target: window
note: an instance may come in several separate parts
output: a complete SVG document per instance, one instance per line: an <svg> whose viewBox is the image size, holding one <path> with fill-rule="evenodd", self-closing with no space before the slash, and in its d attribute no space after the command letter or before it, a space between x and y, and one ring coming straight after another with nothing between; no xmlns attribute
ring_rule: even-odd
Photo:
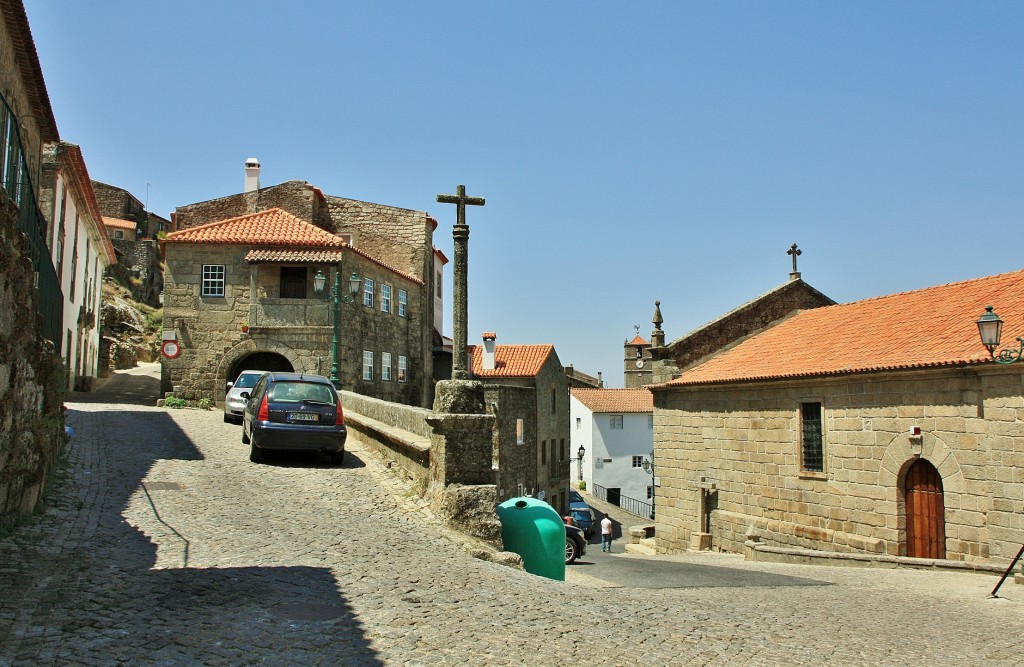
<svg viewBox="0 0 1024 667"><path fill-rule="evenodd" d="M201 296L224 296L225 292L225 265L203 265L202 270L202 281Z"/></svg>
<svg viewBox="0 0 1024 667"><path fill-rule="evenodd" d="M643 456L632 456L632 468L643 468Z"/></svg>
<svg viewBox="0 0 1024 667"><path fill-rule="evenodd" d="M648 426L649 430L654 428L654 419L653 414L649 415L648 416Z"/></svg>
<svg viewBox="0 0 1024 667"><path fill-rule="evenodd" d="M373 373L374 355L373 351L363 350L363 364L362 379L365 381L373 381Z"/></svg>
<svg viewBox="0 0 1024 667"><path fill-rule="evenodd" d="M552 387L551 390L551 412L553 415L556 411L557 399L557 393L556 388Z"/></svg>
<svg viewBox="0 0 1024 667"><path fill-rule="evenodd" d="M398 376L397 378L399 382L407 382L407 357L400 355L398 358Z"/></svg>
<svg viewBox="0 0 1024 667"><path fill-rule="evenodd" d="M610 415L610 428L617 430L623 430L623 415Z"/></svg>
<svg viewBox="0 0 1024 667"><path fill-rule="evenodd" d="M818 402L812 403L802 403L800 407L801 427L801 469L810 472L824 472L823 461L822 404Z"/></svg>
<svg viewBox="0 0 1024 667"><path fill-rule="evenodd" d="M547 460L547 441L542 441L541 454L541 463L542 465L546 464Z"/></svg>
<svg viewBox="0 0 1024 667"><path fill-rule="evenodd" d="M280 272L280 298L286 298L305 299L307 286L307 271L306 267L281 267Z"/></svg>
<svg viewBox="0 0 1024 667"><path fill-rule="evenodd" d="M579 430L581 429L581 418L577 417L576 420L576 429Z"/></svg>
<svg viewBox="0 0 1024 667"><path fill-rule="evenodd" d="M374 305L374 280L365 277L364 282L363 305L372 308Z"/></svg>
<svg viewBox="0 0 1024 667"><path fill-rule="evenodd" d="M392 354L389 352L382 352L381 380L386 381L391 381L392 377L392 370L391 366L392 362Z"/></svg>
<svg viewBox="0 0 1024 667"><path fill-rule="evenodd" d="M647 499L649 500L653 498L653 486L647 486Z"/></svg>
<svg viewBox="0 0 1024 667"><path fill-rule="evenodd" d="M560 440L560 444L559 461L565 461L566 459L567 448L564 437Z"/></svg>
<svg viewBox="0 0 1024 667"><path fill-rule="evenodd" d="M439 270L436 274L436 280L435 284L436 290L436 298L442 298L442 274Z"/></svg>
<svg viewBox="0 0 1024 667"><path fill-rule="evenodd" d="M516 418L516 444L525 444L524 422L522 418Z"/></svg>
<svg viewBox="0 0 1024 667"><path fill-rule="evenodd" d="M401 317L407 317L408 295L408 291L399 288L398 293L398 315Z"/></svg>
<svg viewBox="0 0 1024 667"><path fill-rule="evenodd" d="M117 239L124 239L124 234L123 230L115 230L114 233L114 238Z"/></svg>
<svg viewBox="0 0 1024 667"><path fill-rule="evenodd" d="M390 285L382 284L381 287L381 312L390 313L392 309L392 289Z"/></svg>

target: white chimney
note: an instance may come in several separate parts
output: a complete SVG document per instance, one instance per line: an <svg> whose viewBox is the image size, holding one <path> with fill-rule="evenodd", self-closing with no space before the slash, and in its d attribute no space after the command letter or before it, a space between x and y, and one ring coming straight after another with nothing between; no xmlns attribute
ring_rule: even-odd
<svg viewBox="0 0 1024 667"><path fill-rule="evenodd" d="M486 332L482 334L483 341L482 370L495 370L495 361L496 333L490 332Z"/></svg>
<svg viewBox="0 0 1024 667"><path fill-rule="evenodd" d="M245 193L256 191L260 188L259 174L260 172L260 165L258 159L253 157L245 160Z"/></svg>

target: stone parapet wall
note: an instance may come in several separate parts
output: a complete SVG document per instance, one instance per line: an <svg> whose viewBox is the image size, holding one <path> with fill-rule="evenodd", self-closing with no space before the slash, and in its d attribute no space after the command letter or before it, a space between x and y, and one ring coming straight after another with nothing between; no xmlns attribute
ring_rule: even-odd
<svg viewBox="0 0 1024 667"><path fill-rule="evenodd" d="M48 477L55 465L64 441L63 401L66 394L66 372L51 343L40 338L33 281L34 277L26 240L16 227L18 210L0 189L0 267L5 267L0 273L0 527L5 527L36 509L42 499Z"/></svg>
<svg viewBox="0 0 1024 667"><path fill-rule="evenodd" d="M1024 540L1024 381L1016 366L975 370L944 369L850 376L845 378L661 390L655 393L655 454L661 482L657 499L657 536L659 552L685 551L692 533L699 530L700 477L713 482L717 490L710 499L712 548L739 552L751 537L771 546L818 549L838 552L905 555L903 479L909 466L920 457L935 465L943 482L947 559L967 561L1010 560ZM800 403L819 402L823 405L825 473L802 472L800 460ZM921 438L910 437L910 426L921 427Z"/></svg>

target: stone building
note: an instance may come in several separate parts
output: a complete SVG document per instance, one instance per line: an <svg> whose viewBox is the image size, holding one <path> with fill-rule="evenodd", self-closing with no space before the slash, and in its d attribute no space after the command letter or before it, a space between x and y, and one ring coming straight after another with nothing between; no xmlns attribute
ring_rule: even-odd
<svg viewBox="0 0 1024 667"><path fill-rule="evenodd" d="M653 448L653 401L651 392L645 388L601 389L575 388L570 390L570 425L572 436L570 451L576 453L582 444L586 452L583 463L578 470L578 476L594 494L610 503L642 516L650 517L655 493L652 475L644 470L643 460L651 460Z"/></svg>
<svg viewBox="0 0 1024 667"><path fill-rule="evenodd" d="M433 350L443 348L441 332L435 328L441 323L443 269L448 260L431 245L437 222L426 213L327 195L305 181L290 181L266 188L260 187L258 160L246 160L245 192L177 208L172 215L172 226L178 231L167 239L183 239L182 232L212 223L240 219L251 214L277 209L322 231L346 247L341 256L333 252L326 261L306 262L308 279L339 257L352 258L357 272L365 267L374 297L361 290L358 300L371 300L375 305L359 311L354 323L345 323L350 304L342 304L343 347L342 364L347 374L345 389L415 405L431 405L433 393ZM224 383L245 368L261 368L265 358L260 353L273 351L258 347L270 338L251 339L247 347L231 353L236 355L215 380L206 378L199 384L169 376L165 365L163 391L222 400ZM254 295L262 318L297 323L292 301L277 296L280 286ZM167 308L180 313L197 306L194 301L172 304L169 297L173 287L165 275L165 328L170 329L176 320L169 319ZM327 346L317 349L312 339L308 344L312 357L330 357L331 334L327 329ZM273 264L276 275L291 274L300 268L277 259ZM373 380L362 380L366 353L372 353ZM200 369L185 373L180 362L173 365L182 377L205 376L208 371ZM309 323L320 332L329 323L316 308L310 314L322 318ZM390 359L392 379L403 373L404 381L382 379L385 359ZM234 334L223 333L218 343L221 348L234 340ZM245 283L247 267L235 263L242 275L231 278ZM178 257L200 246L188 244L187 248L174 251ZM393 319L368 318L372 309ZM174 280L195 283L195 278L178 274ZM261 280L270 280L270 266L263 268ZM359 340L366 335L373 345L363 346ZM346 263L344 284L352 270ZM394 347L378 347L391 339ZM394 321L399 309L407 314ZM402 356L408 368L398 368ZM321 363L325 376L330 367ZM232 246L239 251L244 242ZM260 240L259 247L270 247ZM398 320L400 327L390 327Z"/></svg>
<svg viewBox="0 0 1024 667"><path fill-rule="evenodd" d="M569 393L565 372L552 345L497 345L495 333L483 333L483 345L468 346L470 379L483 382L486 403L498 420L494 460L497 477L498 502L519 496L535 496L545 500L560 512L567 511L570 461L569 438Z"/></svg>
<svg viewBox="0 0 1024 667"><path fill-rule="evenodd" d="M144 204L125 189L93 180L92 184L107 232L116 253L117 261L109 270L110 275L131 291L133 300L155 307L160 307L163 288L163 274L159 249L156 241L157 235L170 229L170 221L146 210Z"/></svg>
<svg viewBox="0 0 1024 667"><path fill-rule="evenodd" d="M45 219L40 212L43 144L60 140L23 3L18 0L0 0L0 193L0 378L0 496L0 527L7 527L37 507L64 440L63 401L66 394L65 377L58 352L62 341L63 296L47 243Z"/></svg>
<svg viewBox="0 0 1024 667"><path fill-rule="evenodd" d="M122 188L93 180L93 185L98 205L102 213L106 217L134 223L132 238L147 239L154 239L162 232L171 232L170 221L156 214L146 210L144 204L128 191Z"/></svg>
<svg viewBox="0 0 1024 667"><path fill-rule="evenodd" d="M67 142L54 142L44 145L42 177L40 188L45 194L41 199L41 212L47 224L47 239L63 295L61 354L68 372L68 389L89 390L94 379L102 375L100 364L101 339L100 320L103 274L115 261L114 249L107 235L80 148Z"/></svg>
<svg viewBox="0 0 1024 667"><path fill-rule="evenodd" d="M990 303L1009 324L1024 321L1024 272L1016 272L849 303L802 310L689 367L673 379L655 385L655 458L661 485L658 489L656 537L659 552L676 552L700 545L727 551L746 550L751 558L777 548L973 561L1010 561L1024 540L1024 430L1024 366L996 364L979 339L976 319Z"/></svg>
<svg viewBox="0 0 1024 667"><path fill-rule="evenodd" d="M181 356L163 359L164 390L191 401L204 398L222 402L225 383L247 368L330 375L333 354L332 287L340 273L338 377L342 388L389 401L424 406L430 378L429 346L425 347L423 330L431 328L432 314L424 309L424 281L367 253L338 236L277 208L172 232L164 241L166 264L165 280L164 337L176 340ZM323 291L315 291L319 273ZM355 293L349 294L353 273Z"/></svg>

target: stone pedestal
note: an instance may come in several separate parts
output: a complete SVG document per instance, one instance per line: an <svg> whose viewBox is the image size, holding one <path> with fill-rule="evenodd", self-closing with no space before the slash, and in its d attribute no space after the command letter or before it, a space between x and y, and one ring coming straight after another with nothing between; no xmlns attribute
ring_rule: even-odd
<svg viewBox="0 0 1024 667"><path fill-rule="evenodd" d="M446 380L437 382L433 407L433 411L438 413L459 414L482 414L486 413L483 383L473 380Z"/></svg>
<svg viewBox="0 0 1024 667"><path fill-rule="evenodd" d="M694 551L707 551L711 549L712 542L710 533L705 533L693 532L690 536L689 550Z"/></svg>

